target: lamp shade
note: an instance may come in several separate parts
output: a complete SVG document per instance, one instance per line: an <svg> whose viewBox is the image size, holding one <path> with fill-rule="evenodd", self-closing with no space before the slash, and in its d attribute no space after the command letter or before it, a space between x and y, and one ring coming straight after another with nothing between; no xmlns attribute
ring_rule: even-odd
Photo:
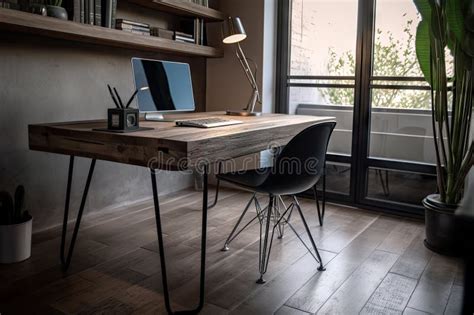
<svg viewBox="0 0 474 315"><path fill-rule="evenodd" d="M245 30L241 21L239 17L230 17L223 23L222 28L222 38L223 43L228 44L232 44L237 43L243 40L247 37Z"/></svg>

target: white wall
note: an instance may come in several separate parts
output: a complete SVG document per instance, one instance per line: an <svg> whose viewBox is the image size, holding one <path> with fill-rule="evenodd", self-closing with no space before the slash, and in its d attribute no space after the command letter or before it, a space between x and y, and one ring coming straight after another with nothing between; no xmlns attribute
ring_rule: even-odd
<svg viewBox="0 0 474 315"><path fill-rule="evenodd" d="M258 66L257 83L262 93L263 109L258 105L257 111L271 112L273 108L274 90L274 79L276 47L276 0L244 0L240 1L222 0L219 4L219 9L231 16L237 16L241 18L248 36L241 44L246 56L255 61ZM223 45L225 52L225 57L217 59L208 59L207 66L207 98L206 107L207 111L244 108L247 104L251 94L251 87L234 53L234 45ZM220 34L220 23L215 23L208 26L209 35L208 40L213 45L220 45L221 41Z"/></svg>

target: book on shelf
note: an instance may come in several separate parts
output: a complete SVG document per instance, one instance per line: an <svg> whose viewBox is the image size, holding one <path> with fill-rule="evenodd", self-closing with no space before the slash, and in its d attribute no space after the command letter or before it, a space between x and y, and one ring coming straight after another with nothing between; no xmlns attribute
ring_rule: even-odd
<svg viewBox="0 0 474 315"><path fill-rule="evenodd" d="M178 36L189 39L193 39L194 41L194 38L192 34L184 32L179 31L175 31L175 36Z"/></svg>
<svg viewBox="0 0 474 315"><path fill-rule="evenodd" d="M95 0L85 0L88 1L88 20L88 24L93 25L94 25L95 15Z"/></svg>
<svg viewBox="0 0 474 315"><path fill-rule="evenodd" d="M191 38L178 35L175 34L174 39L175 41L189 43L193 43L194 45L195 41L194 38Z"/></svg>
<svg viewBox="0 0 474 315"><path fill-rule="evenodd" d="M101 6L102 8L101 0L94 0L94 25L102 26L102 11Z"/></svg>
<svg viewBox="0 0 474 315"><path fill-rule="evenodd" d="M112 28L115 28L115 20L117 0L66 0L65 7L71 20L75 22Z"/></svg>
<svg viewBox="0 0 474 315"><path fill-rule="evenodd" d="M150 35L150 26L147 24L128 20L122 19L117 19L116 22L115 28L120 30L142 35Z"/></svg>
<svg viewBox="0 0 474 315"><path fill-rule="evenodd" d="M151 36L153 36L168 39L173 40L175 35L174 31L157 27L151 27L150 30Z"/></svg>
<svg viewBox="0 0 474 315"><path fill-rule="evenodd" d="M148 28L150 28L150 25L145 23L138 22L125 19L116 19L116 25L125 24L141 27Z"/></svg>
<svg viewBox="0 0 474 315"><path fill-rule="evenodd" d="M150 32L149 30L147 31L140 30L128 29L120 29L123 31L135 34L150 36Z"/></svg>
<svg viewBox="0 0 474 315"><path fill-rule="evenodd" d="M196 19L182 19L180 23L180 30L182 31L181 33L187 34L188 37L192 37L194 39L194 43L200 45L204 45L206 44L206 40L205 27L204 20L199 18L194 18ZM177 32L178 35L183 35L178 32Z"/></svg>
<svg viewBox="0 0 474 315"><path fill-rule="evenodd" d="M115 19L117 7L117 0L102 0L102 9L103 21L102 26L110 28L114 28L115 24L116 24Z"/></svg>
<svg viewBox="0 0 474 315"><path fill-rule="evenodd" d="M189 0L187 1L193 3L207 7L209 7L209 3L208 0Z"/></svg>
<svg viewBox="0 0 474 315"><path fill-rule="evenodd" d="M130 30L139 31L150 32L150 28L141 27L125 24L118 24L117 26L116 24L116 29L125 30Z"/></svg>

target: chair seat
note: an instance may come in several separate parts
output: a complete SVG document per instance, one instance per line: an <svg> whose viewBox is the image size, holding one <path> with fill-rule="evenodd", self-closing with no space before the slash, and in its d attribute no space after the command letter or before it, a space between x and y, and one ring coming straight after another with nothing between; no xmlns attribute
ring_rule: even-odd
<svg viewBox="0 0 474 315"><path fill-rule="evenodd" d="M237 172L225 173L216 175L217 178L223 181L229 182L235 185L252 190L253 191L261 193L268 193L276 195L293 195L304 192L312 187L305 184L304 180L298 183L293 183L287 180L284 176L276 178L272 182L268 182L267 179L273 169L269 167L270 168L263 168L252 170L248 170ZM318 181L321 175L315 175L314 177ZM305 178L307 176L300 176L301 178Z"/></svg>
<svg viewBox="0 0 474 315"><path fill-rule="evenodd" d="M234 172L219 174L215 175L218 179L229 182L236 185L245 187L246 188L255 189L260 186L266 179L272 168L260 168L258 169L241 171L239 172Z"/></svg>

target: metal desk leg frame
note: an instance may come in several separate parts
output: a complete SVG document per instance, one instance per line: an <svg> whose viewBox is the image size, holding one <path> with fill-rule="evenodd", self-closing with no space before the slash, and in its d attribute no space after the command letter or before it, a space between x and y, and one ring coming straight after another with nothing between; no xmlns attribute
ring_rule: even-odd
<svg viewBox="0 0 474 315"><path fill-rule="evenodd" d="M61 241L60 256L63 271L67 271L71 261L73 252L79 229L87 196L91 181L95 166L96 159L92 159L91 162L88 175L83 193L81 202L77 217L75 224L73 233L71 241L69 247L68 252L65 258L65 247L67 232L67 228L69 209L70 198L72 182L74 163L74 156L70 156L66 197Z"/></svg>
<svg viewBox="0 0 474 315"><path fill-rule="evenodd" d="M174 312L171 307L170 302L170 297L168 285L163 239L159 204L155 170L150 168L152 184L156 223L158 238L158 243L162 276L162 281L165 303L166 309L169 314L198 314L202 309L204 304L205 288L205 273L206 251L207 214L208 206L208 166L204 166L203 183L202 217L202 227L201 250L200 286L200 294L198 306L192 310L186 310Z"/></svg>

